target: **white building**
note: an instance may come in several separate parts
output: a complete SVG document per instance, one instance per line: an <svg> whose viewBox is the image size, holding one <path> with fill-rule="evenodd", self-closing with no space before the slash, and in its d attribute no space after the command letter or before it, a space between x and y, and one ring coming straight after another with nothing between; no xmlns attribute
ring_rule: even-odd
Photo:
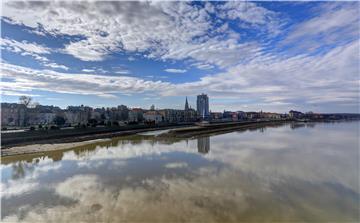
<svg viewBox="0 0 360 223"><path fill-rule="evenodd" d="M152 122L156 124L162 122L163 122L164 119L162 115L157 111L149 111L144 114L144 118L145 122Z"/></svg>

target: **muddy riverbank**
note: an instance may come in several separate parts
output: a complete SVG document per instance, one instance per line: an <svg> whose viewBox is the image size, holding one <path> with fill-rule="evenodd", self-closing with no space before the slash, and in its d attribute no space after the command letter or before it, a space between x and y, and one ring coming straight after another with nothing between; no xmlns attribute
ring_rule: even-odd
<svg viewBox="0 0 360 223"><path fill-rule="evenodd" d="M269 126L280 125L286 121L264 121L262 122L255 122L221 123L212 124L204 126L198 126L194 125L181 127L177 126L172 126L151 128L122 131L98 134L94 134L82 136L78 136L54 139L49 139L33 141L20 142L17 144L1 148L1 156L10 156L24 154L42 153L44 152L58 150L64 150L79 146L105 141L115 137L127 136L151 132L161 132L155 136L160 138L173 137L183 138L220 132L226 132L241 129L258 128L264 126Z"/></svg>

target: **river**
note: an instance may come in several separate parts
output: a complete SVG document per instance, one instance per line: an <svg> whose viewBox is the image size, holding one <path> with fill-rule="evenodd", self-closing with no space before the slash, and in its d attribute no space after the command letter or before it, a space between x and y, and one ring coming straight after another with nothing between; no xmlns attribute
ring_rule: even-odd
<svg viewBox="0 0 360 223"><path fill-rule="evenodd" d="M118 138L105 142L75 148L64 151L56 151L40 154L7 157L1 158L1 195L2 199L1 212L1 220L11 222L19 221L32 222L77 222L81 221L98 222L288 222L308 221L313 222L359 222L359 122L337 122L330 123L284 124L263 128L257 128L189 138L185 139L165 138L158 134L147 134Z"/></svg>

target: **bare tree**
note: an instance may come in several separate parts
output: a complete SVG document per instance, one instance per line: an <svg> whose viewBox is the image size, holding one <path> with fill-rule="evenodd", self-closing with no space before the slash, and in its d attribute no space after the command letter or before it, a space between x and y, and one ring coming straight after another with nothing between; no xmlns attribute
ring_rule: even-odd
<svg viewBox="0 0 360 223"><path fill-rule="evenodd" d="M25 105L27 107L29 107L31 105L32 99L30 96L20 96L19 99L19 103Z"/></svg>

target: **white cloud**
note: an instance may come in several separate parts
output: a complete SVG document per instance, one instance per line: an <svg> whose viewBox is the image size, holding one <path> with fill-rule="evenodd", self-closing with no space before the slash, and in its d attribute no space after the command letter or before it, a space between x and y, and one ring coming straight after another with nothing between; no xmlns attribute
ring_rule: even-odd
<svg viewBox="0 0 360 223"><path fill-rule="evenodd" d="M80 35L86 38L79 41L74 41L65 46L64 52L85 61L98 61L106 59L111 53L120 51L144 53L148 58L163 59L184 59L189 58L224 67L238 63L245 59L259 47L255 43L243 44L238 44L239 35L226 25L222 26L221 29L212 30L217 20L211 17L209 13L217 12L211 16L223 15L230 19L249 24L259 24L254 29L260 29L259 25L266 26L272 22L276 17L274 13L253 3L246 3L245 9L242 2L229 2L220 7L215 7L209 2L203 7L196 7L189 2L158 2L153 2L57 2L43 2L39 3L29 2L7 2L4 6L4 15L14 23L20 23L31 28L38 29L40 23L43 31L53 35ZM227 36L229 41L222 41ZM241 16L233 16L240 12ZM130 62L135 58L129 57Z"/></svg>
<svg viewBox="0 0 360 223"><path fill-rule="evenodd" d="M309 50L314 50L327 45L332 45L336 43L346 43L358 39L359 26L358 25L360 21L359 8L359 2L330 2L325 4L318 10L314 13L314 17L299 24L294 25L290 27L291 31L289 35L284 40L283 44L287 44L293 47Z"/></svg>
<svg viewBox="0 0 360 223"><path fill-rule="evenodd" d="M95 72L95 70L93 69L82 69L83 72L87 72L92 73L90 72Z"/></svg>
<svg viewBox="0 0 360 223"><path fill-rule="evenodd" d="M6 184L2 183L0 184L1 194L2 198L8 198L14 196L18 196L30 191L34 190L39 187L39 184L36 182L30 182L26 179L19 182L14 180L12 180L8 181Z"/></svg>
<svg viewBox="0 0 360 223"><path fill-rule="evenodd" d="M219 17L228 19L233 20L237 20L239 26L243 28L252 28L265 29L271 35L276 35L280 33L280 28L282 25L279 19L277 19L277 13L276 13L265 8L257 5L256 3L243 1L244 2L232 1L227 1L227 2L217 7L219 11Z"/></svg>
<svg viewBox="0 0 360 223"><path fill-rule="evenodd" d="M358 105L359 69L358 23L359 19L357 3L327 3L314 17L288 29L283 44L306 49L290 55L288 50L281 53L271 52L268 45L252 40L243 41L241 33L236 33L227 22L219 24L220 18L229 19L234 23L245 29L250 28L267 36L277 35L284 22L278 18L278 13L251 2L225 2L215 5L210 2L205 3L205 7L198 7L186 2L85 2L5 2L3 12L6 20L33 28L38 29L40 23L43 28L38 30L55 36L68 35L82 35L82 40L69 42L63 51L83 60L90 61L105 60L111 53L121 51L143 55L148 58L158 60L190 60L190 65L205 70L218 66L223 71L217 74L207 75L194 82L175 84L159 81L146 81L140 78L126 77L119 79L97 75L83 76L75 74L54 73L7 65L4 73L17 81L4 83L5 90L18 89L22 91L38 89L60 92L97 95L110 97L117 93L155 92L161 96L195 95L202 91L207 92L218 106L215 110L222 110L221 104L226 105L221 99L233 99L227 105L235 106L234 100L244 101L249 108L255 108L254 103L259 107L273 107L282 109L291 105L316 106L320 104L334 104L339 109L345 104L353 104L353 109ZM39 53L46 51L9 41L13 46L11 50L22 52L20 46ZM313 49L329 46L329 43L335 43L320 54L313 54ZM38 60L48 60L38 54ZM119 70L113 73L125 74L125 71ZM171 71L180 71L180 69L167 69ZM94 73L103 73L100 69ZM131 62L133 57L127 57Z"/></svg>
<svg viewBox="0 0 360 223"><path fill-rule="evenodd" d="M163 70L170 73L184 73L188 70L184 69L174 69L171 68Z"/></svg>
<svg viewBox="0 0 360 223"><path fill-rule="evenodd" d="M234 66L224 72L203 77L198 81L175 84L161 81L147 81L141 78L121 76L108 76L92 74L70 74L44 70L36 70L3 63L3 77L12 80L1 83L2 89L8 91L15 89L19 91L43 90L64 93L95 95L105 97L113 97L117 93L124 94L141 93L165 96L195 95L205 90L210 96L213 111L225 109L226 104L218 102L224 99L232 99L231 108L236 109L235 103L240 110L243 103L252 108L263 109L271 107L278 111L287 111L290 106L297 106L301 103L302 109L314 110L314 106L328 104L336 105L339 110L347 108L344 103L353 104L352 109L356 108L359 102L358 88L359 84L359 77L354 74L359 74L359 43L355 41L347 45L335 48L326 54L309 56L303 55L282 59L267 57L259 58L248 63Z"/></svg>
<svg viewBox="0 0 360 223"><path fill-rule="evenodd" d="M25 40L20 42L18 41L6 38L1 38L1 40L0 42L2 47L13 52L17 53L21 53L38 54L49 54L51 53L51 49L44 46L36 43L30 43L26 41Z"/></svg>
<svg viewBox="0 0 360 223"><path fill-rule="evenodd" d="M14 90L16 91L10 90L4 90L2 88L1 92L1 95L16 96L23 96L36 97L41 96L37 94L25 93L26 92L19 90L21 91Z"/></svg>
<svg viewBox="0 0 360 223"><path fill-rule="evenodd" d="M265 147L263 142L254 143L254 138L259 134L255 131L217 136L212 137L210 154L201 157L202 162L195 162L191 168L183 169L179 172L171 167L185 167L186 163L180 160L175 163L170 163L170 169L166 169L166 174L162 174L167 165L149 169L147 165L138 167L138 171L147 175L139 174L135 177L119 174L118 182L113 180L111 175L95 175L92 167L100 165L101 171L109 171L109 161L117 171L129 167L127 160L133 157L150 156L154 155L165 158L168 151L184 152L188 149L197 154L196 140L189 140L189 147L185 141L173 144L144 141L140 144L135 144L123 141L116 146L99 148L94 151L88 151L80 155L73 152L64 153L63 161L69 159L69 154L73 154L73 160L88 170L80 174L72 175L63 180L51 184L56 194L62 198L70 199L74 201L71 205L56 205L45 208L40 204L27 209L21 220L26 222L61 221L91 221L101 222L106 221L117 222L121 221L140 222L146 221L157 222L169 221L175 218L180 218L185 221L199 221L210 222L215 219L228 219L232 220L243 219L246 214L250 216L268 216L269 209L266 204L278 197L277 191L285 188L284 197L294 201L299 199L299 194L293 193L292 189L312 184L312 189L305 193L307 205L313 207L316 197L312 196L314 190L325 192L337 199L344 198L341 193L333 193L333 187L328 183L341 182L341 186L348 190L358 192L358 183L355 177L357 173L356 168L351 168L356 161L355 151L340 152L335 145L339 144L338 137L345 137L355 144L357 138L346 135L338 136L336 132L327 131L319 133L315 128L307 129L313 137L309 137L310 143L296 147L301 139L295 134L289 137L288 128L271 128L271 134L261 133L267 143ZM324 145L320 137L314 137L320 134L330 134L328 146L324 150L318 149L314 152L312 145ZM4 221L17 221L18 212L14 212L4 217ZM279 202L270 208L275 211L282 207L286 207L287 203ZM281 219L293 219L296 214L290 212L289 215L280 215ZM336 206L323 206L327 211L332 210L336 211ZM127 152L134 156L127 156L122 148L129 148ZM266 209L254 209L253 206L266 206ZM332 165L332 163L339 163L340 159L344 165ZM154 215L155 210L166 210ZM201 156L193 154L197 159ZM14 184L18 188L22 185ZM278 162L280 156L282 162ZM300 207L305 204L301 202ZM234 147L234 138L236 142ZM319 171L310 171L315 169Z"/></svg>
<svg viewBox="0 0 360 223"><path fill-rule="evenodd" d="M53 50L45 46L35 43L30 43L26 41L21 41L21 42L14 40L6 38L1 38L1 48L16 53L20 54L23 56L31 56L42 64L47 67L50 67L56 69L61 69L66 70L70 69L67 66L55 63L56 62L49 62L49 59L43 56L40 55L45 54L51 54L52 51Z"/></svg>
<svg viewBox="0 0 360 223"><path fill-rule="evenodd" d="M55 63L45 63L44 66L49 67L56 69L70 70L69 69L67 66Z"/></svg>
<svg viewBox="0 0 360 223"><path fill-rule="evenodd" d="M213 69L214 67L214 66L209 64L198 62L197 63L193 63L192 66L194 66L198 68L198 69L205 70Z"/></svg>
<svg viewBox="0 0 360 223"><path fill-rule="evenodd" d="M1 63L2 71L2 77L9 79L12 81L1 82L1 86L2 90L8 90L17 89L17 91L21 91L41 90L62 93L67 93L89 95L96 95L102 97L115 97L114 93L133 93L150 92L156 90L163 90L171 86L171 84L159 81L146 81L135 77L117 76L108 76L92 74L76 74L64 73L47 70L37 70L9 64L5 63Z"/></svg>
<svg viewBox="0 0 360 223"><path fill-rule="evenodd" d="M246 64L237 65L230 68L225 72L214 75L208 75L195 82L179 84L162 93L164 96L187 95L195 94L201 91L206 91L213 100L229 99L248 100L252 103L259 109L266 107L279 108L275 110L285 111L291 103L293 107L300 103L303 109L313 106L336 103L341 112L342 102L353 102L352 110L356 109L359 102L359 77L355 74L359 74L359 44L357 40L349 44L335 48L331 51L324 55L312 55L314 56L302 55L281 59L269 57L258 58ZM221 110L225 109L224 105L223 107L212 107L212 109ZM241 109L241 102L238 102L238 109Z"/></svg>
<svg viewBox="0 0 360 223"><path fill-rule="evenodd" d="M119 69L114 72L117 74L121 74L125 75L126 74L130 74L130 71L128 70L119 70Z"/></svg>

